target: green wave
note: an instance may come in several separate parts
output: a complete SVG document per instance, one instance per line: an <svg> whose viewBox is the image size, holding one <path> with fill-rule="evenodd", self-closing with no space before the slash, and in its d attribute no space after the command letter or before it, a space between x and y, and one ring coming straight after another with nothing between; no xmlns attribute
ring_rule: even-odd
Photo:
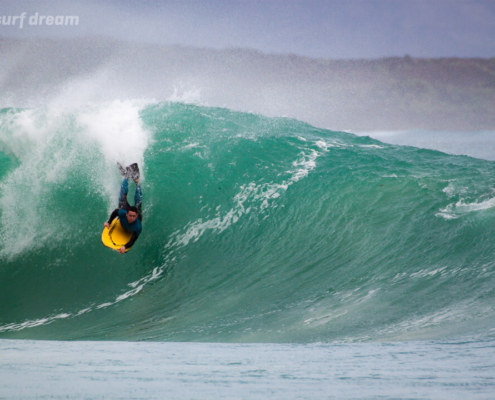
<svg viewBox="0 0 495 400"><path fill-rule="evenodd" d="M295 120L266 117L223 109L175 103L143 104L136 102L116 102L70 109L4 110L0 115L0 205L1 217L0 272L0 338L150 340L247 342L307 342L432 339L492 334L495 325L494 272L495 163L416 148L387 145L366 137L319 129ZM114 161L140 163L143 176L144 211L142 235L128 254L122 256L103 247L100 238L103 223L116 204L120 178Z"/></svg>

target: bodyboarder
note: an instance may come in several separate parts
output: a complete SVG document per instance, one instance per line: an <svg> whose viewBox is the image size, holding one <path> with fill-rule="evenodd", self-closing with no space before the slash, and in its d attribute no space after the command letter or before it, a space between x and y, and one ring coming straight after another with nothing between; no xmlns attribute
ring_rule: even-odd
<svg viewBox="0 0 495 400"><path fill-rule="evenodd" d="M142 205L142 194L141 187L139 183L139 169L137 164L132 164L124 169L120 164L118 164L120 171L123 176L123 180L120 190L118 208L113 211L110 216L108 221L104 223L105 227L109 228L111 223L115 218L119 219L123 229L127 232L132 233L131 239L123 246L118 249L119 254L123 254L134 245L142 230L142 213L141 209ZM136 189L134 197L135 206L130 206L127 200L127 196L129 188L129 177L133 180L136 186Z"/></svg>

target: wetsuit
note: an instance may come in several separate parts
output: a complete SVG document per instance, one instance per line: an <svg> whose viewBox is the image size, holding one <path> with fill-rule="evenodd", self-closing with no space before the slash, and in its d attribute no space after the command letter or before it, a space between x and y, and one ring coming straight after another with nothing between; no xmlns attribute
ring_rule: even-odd
<svg viewBox="0 0 495 400"><path fill-rule="evenodd" d="M115 209L110 216L108 223L110 223L117 217L118 217L124 230L128 232L132 232L132 236L129 242L124 246L128 250L135 242L139 236L142 230L142 224L141 226L142 216L141 210L142 200L142 194L140 185L136 183L136 190L134 198L136 207L138 210L138 217L131 225L127 220L126 214L130 207L130 206L127 200L128 188L128 182L127 178L124 178L121 187L119 199L119 208Z"/></svg>

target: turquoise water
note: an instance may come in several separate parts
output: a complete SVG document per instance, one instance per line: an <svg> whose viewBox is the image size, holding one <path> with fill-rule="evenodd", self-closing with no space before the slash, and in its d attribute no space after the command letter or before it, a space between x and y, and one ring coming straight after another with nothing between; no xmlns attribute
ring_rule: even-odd
<svg viewBox="0 0 495 400"><path fill-rule="evenodd" d="M0 114L0 338L22 339L298 343L426 340L491 339L495 331L495 243L495 163L488 161L416 148L385 144L370 138L315 128L302 122L189 104L118 101L109 103L32 109L3 109ZM139 162L143 176L144 211L142 235L129 253L123 256L103 247L99 238L105 221L116 205L120 182L116 163Z"/></svg>

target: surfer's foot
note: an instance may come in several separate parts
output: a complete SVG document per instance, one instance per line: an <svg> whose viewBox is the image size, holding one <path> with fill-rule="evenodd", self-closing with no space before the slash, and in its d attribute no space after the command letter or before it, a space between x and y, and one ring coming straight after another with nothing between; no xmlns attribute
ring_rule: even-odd
<svg viewBox="0 0 495 400"><path fill-rule="evenodd" d="M134 163L130 165L125 168L118 162L117 161L117 165L122 176L126 178L130 178L134 181L136 185L139 183L140 173L139 168L137 163Z"/></svg>
<svg viewBox="0 0 495 400"><path fill-rule="evenodd" d="M128 174L127 176L131 178L135 183L137 185L139 181L140 175L140 173L139 168L137 163L133 163L135 164L132 164L127 167L126 168Z"/></svg>

